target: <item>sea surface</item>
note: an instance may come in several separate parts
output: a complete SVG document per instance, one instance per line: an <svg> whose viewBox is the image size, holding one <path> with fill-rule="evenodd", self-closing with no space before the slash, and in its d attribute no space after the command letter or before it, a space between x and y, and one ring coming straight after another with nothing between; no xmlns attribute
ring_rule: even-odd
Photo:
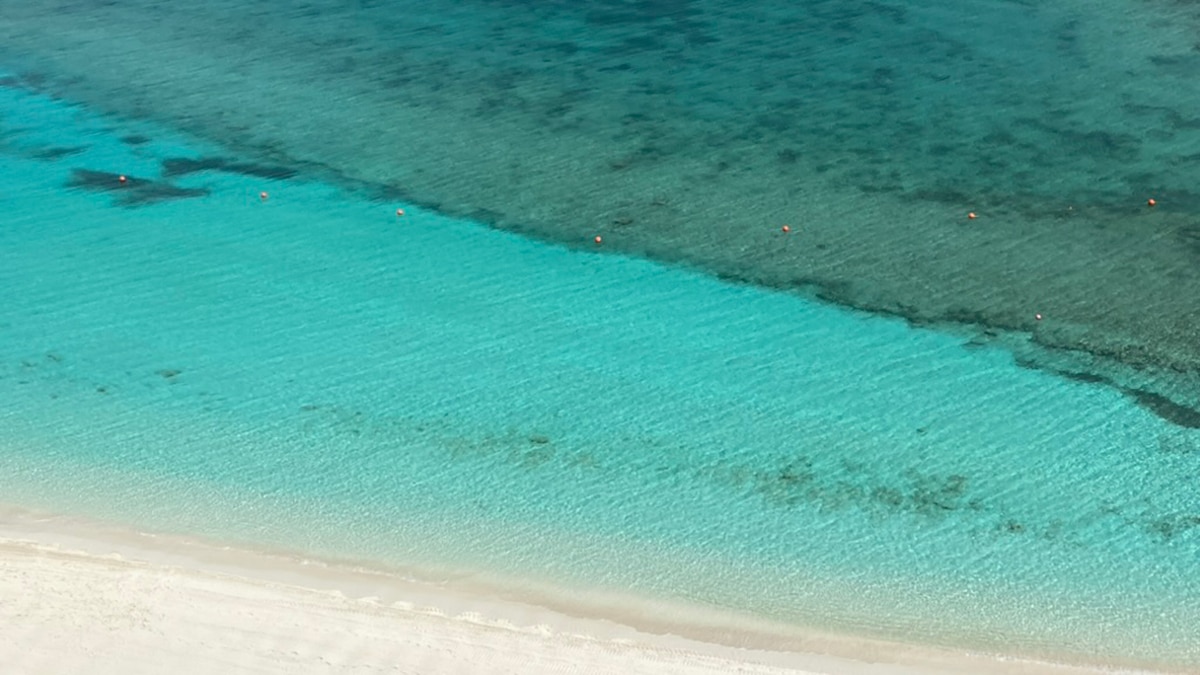
<svg viewBox="0 0 1200 675"><path fill-rule="evenodd" d="M650 598L702 607L735 623L754 616L806 629L1047 659L1180 669L1200 668L1200 199L1199 10L1182 3L866 2L352 2L0 2L0 502L297 554Z"/></svg>

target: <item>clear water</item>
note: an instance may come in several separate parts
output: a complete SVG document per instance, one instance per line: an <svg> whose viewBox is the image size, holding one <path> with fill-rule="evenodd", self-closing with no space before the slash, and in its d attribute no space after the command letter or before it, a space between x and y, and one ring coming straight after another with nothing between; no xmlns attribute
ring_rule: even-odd
<svg viewBox="0 0 1200 675"><path fill-rule="evenodd" d="M1192 269L1182 225L1194 210L1178 189L1151 216L1094 198L1052 228L1018 209L978 230L964 229L959 206L902 199L856 176L879 162L838 156L847 144L904 154L908 146L868 124L846 141L827 129L802 136L828 142L809 159L786 160L774 136L734 139L722 125L746 104L705 76L592 63L592 78L623 77L655 94L643 136L679 143L644 171L608 157L632 141L602 134L622 100L604 100L608 79L589 85L577 128L549 129L527 107L574 90L531 68L511 75L529 89L468 115L491 99L461 64L476 58L498 79L519 56L501 18L539 16L528 26L595 42L641 20L670 24L663 40L706 41L686 27L698 16L748 23L757 16L686 3L609 6L585 16L565 5L532 8L492 4L407 14L399 3L262 11L244 2L237 37L219 5L173 16L155 5L5 7L6 60L24 70L1 89L0 202L0 493L5 501L319 554L599 587L695 602L818 628L1033 655L1200 666L1200 435L1185 404L1198 385L1186 363L1195 325ZM908 318L941 320L948 273L962 289L951 308L976 326L933 330L611 252L651 253L774 285L773 270L828 258L831 271L810 271L834 301L840 288L904 304L904 283L928 289ZM318 26L354 54L400 36L420 78L393 84L396 109L382 116L351 62L331 81L304 69L357 58L331 43L300 50ZM1109 158L1078 174L1070 148L1036 165L1014 144L1020 165L997 176L1036 174L996 194L1082 195L1107 172L1128 177L1130 158ZM1070 7L954 6L975 18L960 40L985 52L988 21L1068 21ZM1157 283L1172 287L1134 327L1086 304L1108 293L1131 305ZM971 166L928 160L909 190L958 175L976 193L994 182ZM731 162L731 176L695 179L715 156L749 157L767 147L772 164ZM677 132L680 118L710 127L724 145L701 152ZM1116 26L1118 37L1136 33L1144 16L1118 23L1108 6L1076 27ZM836 32L856 20L838 5L808 4ZM782 170L814 174L784 199L773 184ZM1045 352L1059 334L1092 341L1094 351ZM1063 59L1012 61L1055 81ZM714 98L654 89L664 75L678 86L711 87ZM832 121L855 100L831 96L813 103ZM916 258L897 243L921 236L941 254ZM1139 146L1148 154L1190 152L1179 140ZM1123 360L1101 360L1112 340L1135 340ZM1114 56L1095 66L1061 57L1089 74L1118 72ZM564 247L522 238L495 225L577 243ZM1111 262L1115 243L1154 271ZM1181 159L1160 185L1184 184L1189 165ZM951 213L956 223L906 230L908 224ZM980 261L1013 265L982 283ZM496 42L495 53L467 48L474 33ZM889 45L889 63L928 51ZM213 50L222 29L246 50ZM950 10L929 5L909 10L931 21ZM757 67L746 66L733 80L751 88ZM1029 362L1087 374L1067 379ZM1025 294L1054 283L1066 296ZM1010 97L1045 94L1008 84ZM819 159L842 178L819 178ZM1035 305L1048 319L1024 326ZM1160 50L1179 37L1163 26ZM800 50L815 28L795 31ZM785 211L796 232L778 232ZM1044 257L1025 261L1032 241ZM900 40L880 27L873 40Z"/></svg>
<svg viewBox="0 0 1200 675"><path fill-rule="evenodd" d="M74 0L4 1L0 48L8 64L36 74L55 90L99 109L161 121L244 151L423 203L440 210L560 242L585 243L602 233L609 249L691 264L729 278L811 293L831 301L927 323L964 323L1025 332L1059 353L1028 356L1041 365L1091 373L1165 398L1144 400L1162 414L1200 428L1200 232L1196 224L1200 170L1200 89L1191 86L1199 70L1200 12L1190 3L1155 0L1029 2L924 0L856 1L608 0L597 2L417 2L402 0L214 0L188 7L152 0L111 3ZM785 222L800 236L776 237Z"/></svg>

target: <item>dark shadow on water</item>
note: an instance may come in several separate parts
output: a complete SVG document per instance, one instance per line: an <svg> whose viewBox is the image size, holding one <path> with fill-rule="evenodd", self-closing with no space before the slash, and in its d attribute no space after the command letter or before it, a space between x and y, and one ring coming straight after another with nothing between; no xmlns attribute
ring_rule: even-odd
<svg viewBox="0 0 1200 675"><path fill-rule="evenodd" d="M1200 429L1200 411L1177 403L1166 396L1142 389L1122 386L1111 378L1094 373L1070 371L1047 367L1026 359L1019 358L1014 361L1019 366L1030 369L1048 371L1070 380L1091 384L1100 384L1109 386L1122 392L1140 406L1165 421L1181 428Z"/></svg>
<svg viewBox="0 0 1200 675"><path fill-rule="evenodd" d="M862 462L857 447L813 447L790 456L752 456L732 446L713 456L681 445L673 439L646 437L624 439L618 444L645 447L630 457L611 458L611 446L565 441L540 431L512 429L491 434L464 436L447 420L433 421L374 415L329 404L303 404L298 420L305 433L336 433L367 450L379 446L407 447L416 437L441 449L450 465L467 465L460 470L475 473L483 463L488 473L521 481L524 474L557 474L565 480L581 479L620 487L632 480L660 480L671 489L696 489L702 494L716 487L729 499L750 500L779 513L814 510L830 513L856 511L881 519L904 518L917 527L959 527L987 537L1029 536L1074 546L1106 546L1106 538L1095 539L1087 530L1110 518L1117 518L1124 530L1162 544L1200 532L1200 512L1153 509L1136 496L1117 497L1121 502L1096 501L1084 507L1068 521L1047 518L1036 506L1025 507L983 487L971 475L973 469L934 471L905 466ZM1165 434L1158 441L1162 456L1187 457L1200 454L1200 449L1190 437Z"/></svg>
<svg viewBox="0 0 1200 675"><path fill-rule="evenodd" d="M288 167L267 165L232 161L222 158L210 158L197 159L187 158L167 158L162 160L163 175L167 178L188 175L194 173L213 171L242 175L270 180L286 180L298 176L297 170Z"/></svg>
<svg viewBox="0 0 1200 675"><path fill-rule="evenodd" d="M1123 389L1126 393L1142 407L1152 412L1164 420L1181 427L1196 429L1200 429L1200 411L1177 404L1166 397L1155 393L1137 389Z"/></svg>
<svg viewBox="0 0 1200 675"><path fill-rule="evenodd" d="M72 176L65 186L69 188L86 190L92 192L113 194L115 204L122 207L131 208L167 201L203 197L210 194L210 190L203 188L183 188L164 181L158 181L132 176L125 176L123 182L121 174L76 168L72 172Z"/></svg>
<svg viewBox="0 0 1200 675"><path fill-rule="evenodd" d="M86 152L88 148L84 146L75 146L71 147L50 147L38 150L33 153L34 158L47 161L54 161Z"/></svg>

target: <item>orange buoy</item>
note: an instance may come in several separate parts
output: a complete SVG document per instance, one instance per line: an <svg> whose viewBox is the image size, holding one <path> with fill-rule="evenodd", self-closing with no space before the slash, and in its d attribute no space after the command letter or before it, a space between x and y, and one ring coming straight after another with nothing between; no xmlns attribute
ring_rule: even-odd
<svg viewBox="0 0 1200 675"><path fill-rule="evenodd" d="M594 237L594 241L597 245L602 243L602 237L598 235Z"/></svg>
<svg viewBox="0 0 1200 675"><path fill-rule="evenodd" d="M788 225L783 225L781 229L782 233L789 233L790 231L790 226Z"/></svg>
<svg viewBox="0 0 1200 675"><path fill-rule="evenodd" d="M967 215L968 219L972 219L972 220L977 218L977 214L974 212L969 212Z"/></svg>
<svg viewBox="0 0 1200 675"><path fill-rule="evenodd" d="M1151 207L1155 207L1157 203L1155 199L1151 198L1147 200L1147 205Z"/></svg>
<svg viewBox="0 0 1200 675"><path fill-rule="evenodd" d="M118 180L119 182L123 184L127 182L127 177L124 175L119 175Z"/></svg>

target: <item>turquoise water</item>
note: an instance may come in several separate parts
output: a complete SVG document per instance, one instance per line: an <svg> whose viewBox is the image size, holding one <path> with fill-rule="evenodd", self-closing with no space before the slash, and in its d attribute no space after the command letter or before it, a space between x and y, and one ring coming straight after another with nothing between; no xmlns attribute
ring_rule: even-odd
<svg viewBox="0 0 1200 675"><path fill-rule="evenodd" d="M722 277L783 289L924 324L966 324L1029 334L1042 349L1021 357L1039 366L1085 373L1150 393L1141 402L1175 422L1200 428L1200 193L1200 90L1191 85L1200 73L1200 14L1192 3L1157 0L964 1L960 0L664 0L564 2L357 0L212 0L186 8L159 0L40 0L0 2L0 59L43 89L102 110L186 130L262 161L280 163L516 232L574 245L602 234L608 250L690 265ZM778 238L783 223L799 236Z"/></svg>
<svg viewBox="0 0 1200 675"><path fill-rule="evenodd" d="M217 2L189 9L151 1L0 3L0 178L0 501L260 546L403 568L664 598L814 629L1059 659L1200 668L1200 278L1195 217L1200 126L1194 118L1197 20L1188 6L1113 0L1101 4L608 2L588 3Z"/></svg>
<svg viewBox="0 0 1200 675"><path fill-rule="evenodd" d="M937 332L620 256L542 244L399 202L371 200L315 181L265 179L287 171L244 161L200 141L12 88L1 90L4 114L0 335L0 493L7 502L314 554L426 568L487 571L516 578L637 593L743 611L808 627L1041 656L1200 665L1200 509L1194 489L1200 465L1200 433L1163 420L1114 389L1017 366L1010 352L964 335ZM182 158L217 158L207 170L178 175Z"/></svg>

